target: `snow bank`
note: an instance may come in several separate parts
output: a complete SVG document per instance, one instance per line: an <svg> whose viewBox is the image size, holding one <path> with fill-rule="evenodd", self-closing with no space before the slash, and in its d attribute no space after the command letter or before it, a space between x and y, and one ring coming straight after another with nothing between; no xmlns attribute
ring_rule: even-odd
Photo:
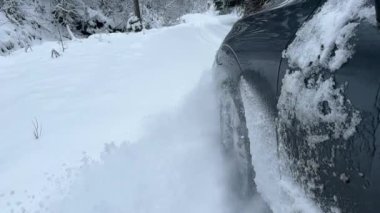
<svg viewBox="0 0 380 213"><path fill-rule="evenodd" d="M32 24L24 26L23 28L19 28L6 17L5 14L0 11L0 56L6 54L13 49L26 48L30 46L31 42L37 40L41 40L41 33L38 32Z"/></svg>
<svg viewBox="0 0 380 213"><path fill-rule="evenodd" d="M206 75L199 87L189 95L181 108L174 113L165 113L159 116L150 124L146 126L146 135L135 144L125 144L120 147L111 149L103 154L102 163L90 165L81 172L80 180L73 184L69 196L51 208L51 212L92 213L150 212L163 213L169 212L200 213L222 213L231 211L230 206L227 182L227 171L220 146L219 135L219 118L217 102L214 95L210 72Z"/></svg>

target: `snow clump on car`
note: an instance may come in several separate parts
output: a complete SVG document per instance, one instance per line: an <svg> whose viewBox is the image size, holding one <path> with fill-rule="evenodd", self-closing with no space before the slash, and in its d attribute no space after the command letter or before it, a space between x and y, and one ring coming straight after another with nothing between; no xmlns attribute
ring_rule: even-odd
<svg viewBox="0 0 380 213"><path fill-rule="evenodd" d="M345 98L343 94L345 85L337 85L331 75L350 59L354 53L354 45L350 42L355 34L355 30L364 16L362 11L367 9L365 0L350 0L343 3L338 0L328 0L310 20L305 23L297 33L295 39L283 53L283 57L288 60L290 68L283 79L281 93L278 104L280 125L284 125L288 127L298 126L306 134L306 138L313 139L307 142L314 143L322 142L332 139L337 139L342 138L346 140L354 135L356 127L361 121L359 112L355 110L350 101Z"/></svg>

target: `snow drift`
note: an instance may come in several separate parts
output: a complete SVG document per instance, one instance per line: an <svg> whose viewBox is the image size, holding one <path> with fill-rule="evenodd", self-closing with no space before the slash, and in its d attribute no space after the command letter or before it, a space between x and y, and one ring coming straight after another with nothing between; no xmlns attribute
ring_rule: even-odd
<svg viewBox="0 0 380 213"><path fill-rule="evenodd" d="M210 73L207 73L199 87L188 96L182 107L174 113L163 113L150 124L145 126L146 134L134 144L125 144L120 147L108 149L103 155L101 163L89 165L84 168L79 179L73 186L69 196L52 208L52 212L92 213L153 212L183 212L187 213L232 212L227 185L227 164L224 160L219 137L218 107L213 92Z"/></svg>

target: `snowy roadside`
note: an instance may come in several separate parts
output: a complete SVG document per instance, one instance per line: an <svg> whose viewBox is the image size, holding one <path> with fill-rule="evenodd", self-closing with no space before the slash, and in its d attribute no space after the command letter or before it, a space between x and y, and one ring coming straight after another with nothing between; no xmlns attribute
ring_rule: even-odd
<svg viewBox="0 0 380 213"><path fill-rule="evenodd" d="M66 42L67 49L61 57L53 60L50 56L52 49L59 49L59 44L55 42L47 42L33 48L32 52L26 53L21 49L10 56L0 58L0 119L4 122L0 122L0 208L6 212L49 212L47 205L54 194L64 193L69 183L73 170L89 158L97 160L106 143L120 144L124 142L135 142L141 139L148 130L144 124L162 111L176 111L183 101L183 97L194 89L205 70L210 70L215 52L237 17L232 15L218 16L211 14L193 14L184 17L185 23L172 27L157 29L135 34L101 34L92 36L88 39ZM35 140L33 123L38 122L41 127L41 136Z"/></svg>

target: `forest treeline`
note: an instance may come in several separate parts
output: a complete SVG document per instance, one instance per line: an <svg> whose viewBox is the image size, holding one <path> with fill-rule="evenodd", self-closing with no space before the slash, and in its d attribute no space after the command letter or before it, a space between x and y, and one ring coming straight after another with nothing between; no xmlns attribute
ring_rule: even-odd
<svg viewBox="0 0 380 213"><path fill-rule="evenodd" d="M122 32L128 31L128 22L134 15L134 0L0 0L0 54L5 54L15 48L25 48L30 45L33 41L40 40L53 40L60 39L60 37L69 38L71 33L78 37L91 35L95 33ZM202 0L139 0L144 27L148 29L156 27L171 25L176 23L182 15L193 12L202 12L207 10L209 6L208 1Z"/></svg>
<svg viewBox="0 0 380 213"><path fill-rule="evenodd" d="M227 11L229 8L237 6L244 8L246 12L253 11L263 4L263 0L30 0L29 0L0 0L0 55L8 54L12 49L24 48L28 49L33 42L43 40L56 40L69 39L74 36L81 37L85 37L97 33L121 32L132 31L141 28L130 25L137 22L135 6L137 1L142 19L142 27L146 29L172 25L178 23L181 16L188 13L199 12L204 12L212 6L223 12Z"/></svg>

